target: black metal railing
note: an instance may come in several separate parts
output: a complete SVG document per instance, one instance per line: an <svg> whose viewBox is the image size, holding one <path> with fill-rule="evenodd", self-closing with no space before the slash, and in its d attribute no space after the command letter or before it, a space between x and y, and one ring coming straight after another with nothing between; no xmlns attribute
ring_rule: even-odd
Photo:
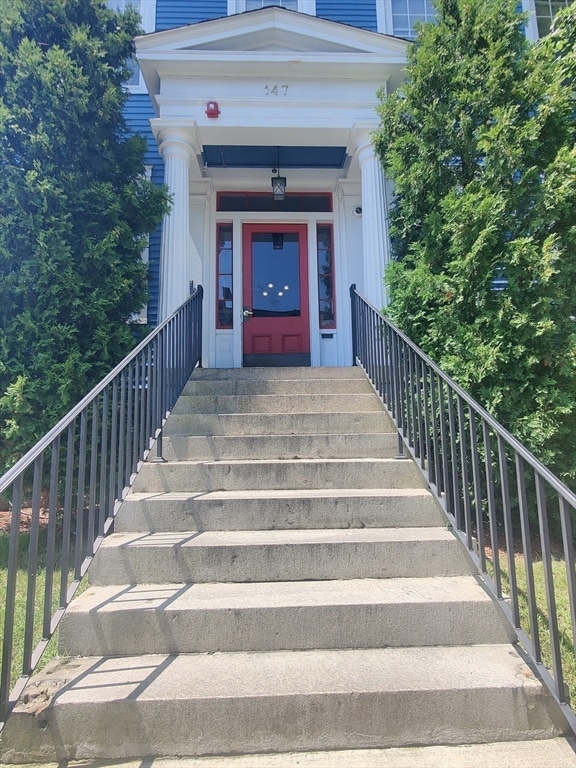
<svg viewBox="0 0 576 768"><path fill-rule="evenodd" d="M399 430L399 439L418 465L458 537L464 543L483 580L503 610L538 675L554 695L572 729L576 732L576 715L568 704L576 702L576 578L573 527L576 516L576 496L553 474L461 388L438 368L416 345L358 293L354 284L351 289L354 364L361 364Z"/></svg>
<svg viewBox="0 0 576 768"><path fill-rule="evenodd" d="M10 504L11 516L8 552L0 554L7 561L0 687L0 727L5 720L44 651L103 538L111 528L118 509L132 483L141 463L148 455L154 442L154 460L162 460L162 426L194 368L201 363L203 290L200 285L185 303L146 338L98 385L0 479L0 496ZM22 533L24 519L29 520L29 531Z"/></svg>

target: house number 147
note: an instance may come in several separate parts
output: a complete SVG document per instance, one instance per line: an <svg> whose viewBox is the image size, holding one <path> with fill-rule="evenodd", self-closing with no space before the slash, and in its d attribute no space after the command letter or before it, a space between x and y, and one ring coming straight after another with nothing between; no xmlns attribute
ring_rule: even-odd
<svg viewBox="0 0 576 768"><path fill-rule="evenodd" d="M265 95L273 95L277 96L280 95L285 96L287 95L289 86L285 85L270 84L264 85Z"/></svg>

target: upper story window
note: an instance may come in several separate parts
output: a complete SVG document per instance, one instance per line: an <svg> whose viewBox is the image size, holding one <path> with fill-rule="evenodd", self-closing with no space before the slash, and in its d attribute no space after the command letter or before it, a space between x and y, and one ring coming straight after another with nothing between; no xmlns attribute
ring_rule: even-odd
<svg viewBox="0 0 576 768"><path fill-rule="evenodd" d="M316 0L228 0L228 15L249 11L271 6L277 6L311 15L316 15Z"/></svg>
<svg viewBox="0 0 576 768"><path fill-rule="evenodd" d="M432 21L435 17L435 11L432 0L391 0L391 11L392 33L394 36L412 39L416 37L415 25L419 22Z"/></svg>
<svg viewBox="0 0 576 768"><path fill-rule="evenodd" d="M269 6L275 5L294 10L298 10L298 0L246 0L246 10L253 10Z"/></svg>
<svg viewBox="0 0 576 768"><path fill-rule="evenodd" d="M378 31L387 34L410 39L415 39L416 35L415 25L419 22L433 21L435 17L435 10L433 0L377 0ZM529 39L534 40L547 34L550 30L552 20L556 13L571 4L572 0L519 0L518 9L528 14L528 19L526 23L526 34Z"/></svg>
<svg viewBox="0 0 576 768"><path fill-rule="evenodd" d="M156 0L107 0L107 5L110 9L123 12L130 6L136 9L140 15L142 27L145 32L152 32L155 30L156 14ZM131 92L145 92L145 87L137 64L134 59L130 64L132 74L126 85Z"/></svg>
<svg viewBox="0 0 576 768"><path fill-rule="evenodd" d="M546 35L550 30L553 17L561 10L571 4L572 0L560 0L556 1L550 0L535 0L534 4L538 34L539 37Z"/></svg>

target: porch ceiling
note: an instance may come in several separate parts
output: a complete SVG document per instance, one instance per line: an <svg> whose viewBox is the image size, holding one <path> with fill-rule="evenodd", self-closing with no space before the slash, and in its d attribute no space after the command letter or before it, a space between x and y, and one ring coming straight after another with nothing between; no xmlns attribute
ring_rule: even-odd
<svg viewBox="0 0 576 768"><path fill-rule="evenodd" d="M343 168L346 160L346 147L308 146L284 146L280 147L270 146L204 145L203 150L203 157L207 168L271 168L276 167L283 170L302 168L308 168L339 169Z"/></svg>

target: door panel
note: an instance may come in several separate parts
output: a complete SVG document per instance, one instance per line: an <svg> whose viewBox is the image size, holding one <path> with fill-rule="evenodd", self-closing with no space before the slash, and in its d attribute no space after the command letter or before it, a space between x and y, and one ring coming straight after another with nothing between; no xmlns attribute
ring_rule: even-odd
<svg viewBox="0 0 576 768"><path fill-rule="evenodd" d="M245 366L310 365L310 346L308 290L307 225L271 224L247 225L243 228L243 285L244 307L243 338L243 358Z"/></svg>

